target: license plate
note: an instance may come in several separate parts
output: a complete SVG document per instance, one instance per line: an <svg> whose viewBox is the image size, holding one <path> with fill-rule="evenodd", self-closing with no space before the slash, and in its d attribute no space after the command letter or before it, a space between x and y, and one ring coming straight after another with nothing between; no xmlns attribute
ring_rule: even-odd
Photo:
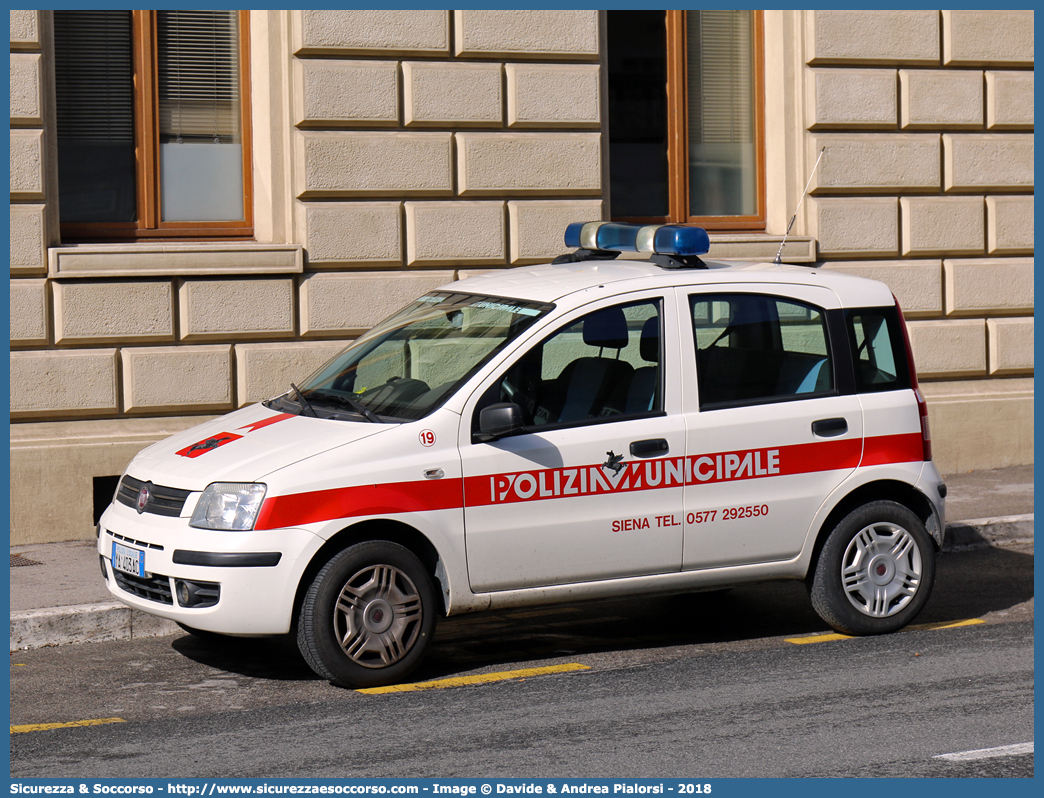
<svg viewBox="0 0 1044 798"><path fill-rule="evenodd" d="M145 563L144 552L114 542L112 546L112 565L115 570L141 577L145 577Z"/></svg>

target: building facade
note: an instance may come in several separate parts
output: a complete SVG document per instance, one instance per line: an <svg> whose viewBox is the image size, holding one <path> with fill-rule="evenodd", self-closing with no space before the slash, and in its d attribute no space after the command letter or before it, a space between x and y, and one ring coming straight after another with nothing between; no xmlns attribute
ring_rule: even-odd
<svg viewBox="0 0 1044 798"><path fill-rule="evenodd" d="M883 279L904 307L930 413L936 460L943 473L1033 462L1033 11L920 11L610 12L582 11L261 11L242 12L75 12L11 11L10 371L12 544L88 539L125 465L141 447L211 417L283 392L363 331L417 295L470 273L540 262L561 254L566 223L603 218L701 223L711 233L711 257L772 259L818 158L822 156L785 247L784 259Z"/></svg>

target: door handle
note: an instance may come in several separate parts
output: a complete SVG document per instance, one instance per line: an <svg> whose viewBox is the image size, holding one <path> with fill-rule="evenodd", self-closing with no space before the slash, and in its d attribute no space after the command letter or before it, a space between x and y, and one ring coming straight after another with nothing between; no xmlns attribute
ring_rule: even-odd
<svg viewBox="0 0 1044 798"><path fill-rule="evenodd" d="M669 450L669 445L666 439L659 438L632 442L629 448L631 456L636 457L650 457L663 454L667 454Z"/></svg>
<svg viewBox="0 0 1044 798"><path fill-rule="evenodd" d="M844 434L848 431L848 425L845 418L831 418L812 422L811 429L814 434L821 437L833 437Z"/></svg>

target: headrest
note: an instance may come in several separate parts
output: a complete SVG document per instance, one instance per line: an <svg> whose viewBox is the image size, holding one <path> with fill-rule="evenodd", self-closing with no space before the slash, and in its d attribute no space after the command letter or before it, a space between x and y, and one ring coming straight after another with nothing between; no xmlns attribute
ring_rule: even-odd
<svg viewBox="0 0 1044 798"><path fill-rule="evenodd" d="M640 346L640 355L643 360L651 362L658 362L660 348L659 344L660 332L659 316L654 316L646 320L641 331Z"/></svg>
<svg viewBox="0 0 1044 798"><path fill-rule="evenodd" d="M589 346L622 349L628 345L628 337L627 322L621 307L612 307L597 311L586 317L583 324L583 342Z"/></svg>

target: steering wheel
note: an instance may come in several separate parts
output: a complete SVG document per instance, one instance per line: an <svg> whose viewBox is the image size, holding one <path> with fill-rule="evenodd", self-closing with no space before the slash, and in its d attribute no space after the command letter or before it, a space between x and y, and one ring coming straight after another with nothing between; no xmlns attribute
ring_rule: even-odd
<svg viewBox="0 0 1044 798"><path fill-rule="evenodd" d="M500 401L511 402L519 406L523 413L523 417L526 424L531 424L533 420L533 414L536 408L536 403L534 392L516 384L512 381L513 374L510 370L502 379L500 383Z"/></svg>

